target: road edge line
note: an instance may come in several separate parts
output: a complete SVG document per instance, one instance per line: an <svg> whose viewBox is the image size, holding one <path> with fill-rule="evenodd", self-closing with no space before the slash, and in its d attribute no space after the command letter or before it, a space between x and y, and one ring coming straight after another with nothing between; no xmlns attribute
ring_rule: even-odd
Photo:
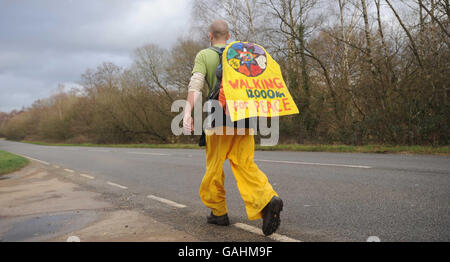
<svg viewBox="0 0 450 262"><path fill-rule="evenodd" d="M247 224L241 223L236 223L232 225L235 227L244 230L248 232L256 234L261 236L265 236L262 231L262 230L253 226ZM275 233L267 237L274 240L275 240L279 242L303 242L303 241L291 238L280 234Z"/></svg>
<svg viewBox="0 0 450 262"><path fill-rule="evenodd" d="M180 208L185 208L188 206L166 199L162 198L152 195L148 195L147 198L151 199L164 203L173 207Z"/></svg>
<svg viewBox="0 0 450 262"><path fill-rule="evenodd" d="M354 168L368 169L372 169L374 167L368 166L356 165L336 164L319 163L309 162L302 162L290 161L272 160L258 159L253 160L256 162L281 163L288 164L308 165L325 166L337 167Z"/></svg>
<svg viewBox="0 0 450 262"><path fill-rule="evenodd" d="M80 174L80 176L87 178L92 180L96 178L95 177L85 174Z"/></svg>
<svg viewBox="0 0 450 262"><path fill-rule="evenodd" d="M37 159L24 155L16 153L12 153L15 154L17 154L18 155L26 158L30 160L36 161L43 164L47 165L51 165L49 164L51 163Z"/></svg>
<svg viewBox="0 0 450 262"><path fill-rule="evenodd" d="M107 181L107 184L113 186L123 189L128 189L128 187L120 185L121 184L112 183L114 182Z"/></svg>

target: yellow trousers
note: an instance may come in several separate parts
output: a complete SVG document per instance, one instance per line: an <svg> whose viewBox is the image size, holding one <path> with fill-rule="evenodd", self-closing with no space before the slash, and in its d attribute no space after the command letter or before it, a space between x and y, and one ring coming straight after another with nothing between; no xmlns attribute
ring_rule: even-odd
<svg viewBox="0 0 450 262"><path fill-rule="evenodd" d="M203 203L210 208L215 216L221 216L228 213L226 202L226 192L224 186L225 175L223 169L223 165L226 159L229 159L237 184L239 190L245 204L247 215L249 220L256 220L262 218L261 211L266 206L273 196L279 196L273 189L266 176L258 167L254 161L254 146L255 148L254 136L247 131L245 135L220 135L214 134L206 135L206 171L200 187L200 196Z"/></svg>

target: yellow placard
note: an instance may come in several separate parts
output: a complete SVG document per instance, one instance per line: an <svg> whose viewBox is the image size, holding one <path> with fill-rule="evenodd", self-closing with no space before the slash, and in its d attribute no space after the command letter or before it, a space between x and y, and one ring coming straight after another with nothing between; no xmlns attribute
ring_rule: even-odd
<svg viewBox="0 0 450 262"><path fill-rule="evenodd" d="M222 83L228 111L232 121L237 121L245 118L261 116L264 117L272 117L290 115L300 113L288 90L282 76L280 67L266 51L264 48L256 44L236 41L228 45L224 51L222 59L223 73Z"/></svg>

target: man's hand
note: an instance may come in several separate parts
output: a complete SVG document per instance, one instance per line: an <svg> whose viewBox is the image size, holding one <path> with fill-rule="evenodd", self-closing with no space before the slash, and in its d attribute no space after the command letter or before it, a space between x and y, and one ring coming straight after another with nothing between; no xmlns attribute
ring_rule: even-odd
<svg viewBox="0 0 450 262"><path fill-rule="evenodd" d="M183 133L186 135L191 135L194 130L194 123L193 119L191 115L194 105L197 100L201 95L201 93L197 91L190 91L189 90L184 113L183 124Z"/></svg>
<svg viewBox="0 0 450 262"><path fill-rule="evenodd" d="M185 114L184 118L183 119L183 126L184 134L188 134L190 135L194 130L194 125L192 116L190 115Z"/></svg>

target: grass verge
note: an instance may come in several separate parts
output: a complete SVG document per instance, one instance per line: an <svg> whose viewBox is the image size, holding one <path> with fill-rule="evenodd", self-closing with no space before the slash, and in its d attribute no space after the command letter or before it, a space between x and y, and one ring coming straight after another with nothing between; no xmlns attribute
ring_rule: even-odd
<svg viewBox="0 0 450 262"><path fill-rule="evenodd" d="M0 151L0 175L1 175L13 172L22 168L26 166L29 162L29 160L20 156L1 150Z"/></svg>
<svg viewBox="0 0 450 262"><path fill-rule="evenodd" d="M292 151L315 152L336 152L359 153L393 153L416 154L427 154L450 155L450 146L433 147L431 146L401 146L379 145L366 145L362 146L340 145L312 145L290 144L281 144L275 146L267 147L256 145L256 150L263 151ZM152 148L175 149L203 149L195 144L76 144L54 143L27 141L23 141L21 142L39 145L54 146L70 146L93 147L131 148Z"/></svg>

